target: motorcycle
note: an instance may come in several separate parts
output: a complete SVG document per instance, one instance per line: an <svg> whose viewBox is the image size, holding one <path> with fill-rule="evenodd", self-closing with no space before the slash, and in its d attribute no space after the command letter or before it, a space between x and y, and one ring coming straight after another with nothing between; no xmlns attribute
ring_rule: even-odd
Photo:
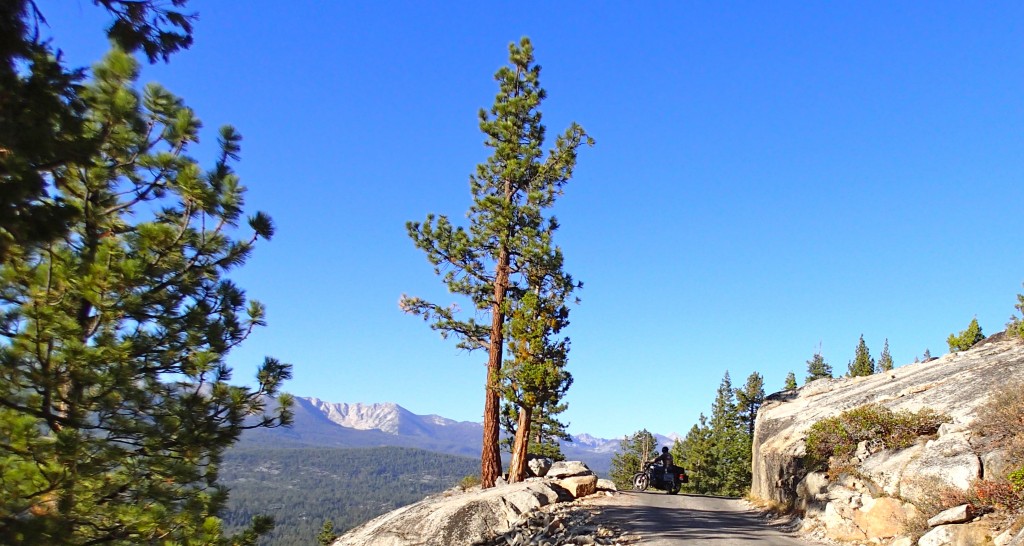
<svg viewBox="0 0 1024 546"><path fill-rule="evenodd" d="M683 469L679 467L673 466L670 472L665 472L665 468L661 463L655 464L651 462L645 462L643 468L640 472L635 473L632 479L633 489L637 491L644 491L649 487L665 491L669 494L677 494L680 490L683 483L687 483L688 479Z"/></svg>

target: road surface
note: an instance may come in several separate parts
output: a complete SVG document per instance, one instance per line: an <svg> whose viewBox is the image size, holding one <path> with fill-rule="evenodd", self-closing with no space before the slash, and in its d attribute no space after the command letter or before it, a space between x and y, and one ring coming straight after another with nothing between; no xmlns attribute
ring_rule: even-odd
<svg viewBox="0 0 1024 546"><path fill-rule="evenodd" d="M598 521L613 524L628 533L641 536L638 546L804 546L809 546L816 543L795 537L767 524L765 520L739 499L680 494L670 495L658 492L642 492L622 491L611 497L606 497L595 503Z"/></svg>

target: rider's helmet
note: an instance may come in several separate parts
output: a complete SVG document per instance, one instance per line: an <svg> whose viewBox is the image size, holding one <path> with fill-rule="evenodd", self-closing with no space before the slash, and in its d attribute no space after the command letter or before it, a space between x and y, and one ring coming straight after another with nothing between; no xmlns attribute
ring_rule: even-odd
<svg viewBox="0 0 1024 546"><path fill-rule="evenodd" d="M669 450L670 449L666 446L665 445L662 449L662 453L667 453Z"/></svg>

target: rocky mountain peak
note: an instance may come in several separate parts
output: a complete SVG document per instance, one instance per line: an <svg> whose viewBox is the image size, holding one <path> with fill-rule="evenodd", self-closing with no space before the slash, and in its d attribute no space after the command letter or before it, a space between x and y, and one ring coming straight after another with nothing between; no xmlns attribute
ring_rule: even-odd
<svg viewBox="0 0 1024 546"><path fill-rule="evenodd" d="M399 434L403 421L407 421L414 415L395 403L375 403L371 404L355 403L335 403L323 401L316 398L308 398L307 400L331 421L341 426L359 430L379 430L391 434Z"/></svg>

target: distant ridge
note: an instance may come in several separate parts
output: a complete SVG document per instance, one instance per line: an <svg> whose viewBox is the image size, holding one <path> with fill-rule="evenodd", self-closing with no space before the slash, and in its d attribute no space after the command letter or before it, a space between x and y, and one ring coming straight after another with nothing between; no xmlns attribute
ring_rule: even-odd
<svg viewBox="0 0 1024 546"><path fill-rule="evenodd" d="M294 425L289 428L248 430L242 437L241 446L286 447L379 447L386 446L409 447L459 455L478 456L481 450L482 424L468 421L457 421L436 415L417 415L395 403L337 403L324 401L313 397L296 397L293 409L295 416ZM573 436L574 442L562 444L562 450L568 459L585 461L597 474L607 475L612 457L618 452L621 438L605 439L582 433ZM677 435L655 435L659 445L671 445Z"/></svg>

